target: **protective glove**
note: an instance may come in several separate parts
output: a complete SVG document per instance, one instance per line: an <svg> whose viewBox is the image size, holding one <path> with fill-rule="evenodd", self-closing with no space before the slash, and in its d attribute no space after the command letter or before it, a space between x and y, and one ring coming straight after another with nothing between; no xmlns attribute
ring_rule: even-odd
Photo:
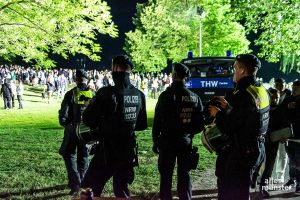
<svg viewBox="0 0 300 200"><path fill-rule="evenodd" d="M159 149L157 144L153 144L152 150L155 154L159 154Z"/></svg>

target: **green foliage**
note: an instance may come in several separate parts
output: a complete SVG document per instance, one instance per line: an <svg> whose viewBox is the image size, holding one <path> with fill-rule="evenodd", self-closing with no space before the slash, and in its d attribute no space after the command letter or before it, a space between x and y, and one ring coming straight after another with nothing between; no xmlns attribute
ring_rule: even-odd
<svg viewBox="0 0 300 200"><path fill-rule="evenodd" d="M63 160L58 152L63 136L63 130L58 123L58 112L61 100L54 98L50 104L41 101L41 88L37 88L27 87L24 96L24 110L10 109L12 110L3 110L3 99L0 97L0 158L1 162L0 167L0 198L9 199L69 199L67 185L67 176ZM133 195L137 195L144 199L152 199L159 189L159 175L157 167L157 157L151 150L152 145L151 128L141 132L137 132L137 139L139 143L139 158L140 166L135 169L135 179L129 189ZM194 139L195 145L199 147L201 156L200 164L197 170L194 170L192 174L195 182L202 180L202 171L212 166L216 157L208 153L200 143L199 135ZM147 101L147 114L151 125L156 100L151 99ZM104 196L112 196L112 184L110 180L104 191ZM173 180L173 189L176 190L176 179L174 175Z"/></svg>
<svg viewBox="0 0 300 200"><path fill-rule="evenodd" d="M238 1L232 1L232 4L237 15L240 19L244 20L248 32L252 31L259 34L259 38L254 43L259 46L261 51L259 55L271 62L277 62L282 57L290 57L294 54L299 57L300 53L300 19L299 15L300 11L300 5L299 0L271 0L273 1L265 0L242 0Z"/></svg>
<svg viewBox="0 0 300 200"><path fill-rule="evenodd" d="M117 32L116 27L112 21L110 13L110 9L106 2L101 0L79 0L75 1L63 0L30 0L32 1L13 0L9 1L5 0L0 0L0 56L7 60L11 59L16 56L21 56L25 61L30 62L34 61L39 67L46 68L54 66L54 61L48 58L48 53L58 54L66 58L69 54L73 55L79 53L86 55L93 60L101 60L97 52L101 52L101 46L96 41L96 34L107 34L113 37L117 37Z"/></svg>
<svg viewBox="0 0 300 200"><path fill-rule="evenodd" d="M137 66L137 71L160 71L166 67L168 59L177 62L186 57L187 51L192 51L198 55L199 51L199 44L200 18L195 7L200 7L204 8L206 15L202 20L203 55L210 56L224 56L227 49L232 51L234 54L243 53L248 51L249 42L245 37L245 31L243 27L235 21L235 16L231 12L230 2L222 0L212 1L191 1L189 7L185 7L185 2L177 0L162 0L160 1L150 1L146 4L138 4L136 17L134 23L136 27L135 31L131 31L127 33L125 49L128 54L130 54Z"/></svg>
<svg viewBox="0 0 300 200"><path fill-rule="evenodd" d="M294 70L299 73L300 73L300 55L293 54L290 54L283 56L282 61L280 66L282 71L285 73L289 73L293 71L291 70Z"/></svg>

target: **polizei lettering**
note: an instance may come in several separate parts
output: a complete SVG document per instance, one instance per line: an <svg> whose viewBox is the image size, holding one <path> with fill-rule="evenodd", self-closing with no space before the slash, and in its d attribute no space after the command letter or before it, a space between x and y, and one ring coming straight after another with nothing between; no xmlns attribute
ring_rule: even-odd
<svg viewBox="0 0 300 200"><path fill-rule="evenodd" d="M182 102L197 102L197 97L195 96L182 96Z"/></svg>
<svg viewBox="0 0 300 200"><path fill-rule="evenodd" d="M138 103L139 101L139 97L137 96L124 96L124 102L125 104L129 104Z"/></svg>
<svg viewBox="0 0 300 200"><path fill-rule="evenodd" d="M135 105L139 104L139 96L124 96L124 111L123 109L124 115L124 119L128 121L136 120L137 118L138 107Z"/></svg>

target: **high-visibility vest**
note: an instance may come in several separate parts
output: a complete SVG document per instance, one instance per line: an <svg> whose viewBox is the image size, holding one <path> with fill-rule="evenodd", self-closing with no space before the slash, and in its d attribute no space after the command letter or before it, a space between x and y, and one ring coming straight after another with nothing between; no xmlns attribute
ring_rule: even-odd
<svg viewBox="0 0 300 200"><path fill-rule="evenodd" d="M90 98L90 100L93 96L93 94L91 90L81 90L78 88L76 88L73 93L74 103L76 104L83 105L84 103L84 101L81 101L79 100L82 95L86 97L86 98Z"/></svg>
<svg viewBox="0 0 300 200"><path fill-rule="evenodd" d="M259 134L261 135L265 135L266 133L268 128L269 118L270 103L270 99L267 90L262 86L256 86L250 85L246 90L251 96L255 105L256 105L257 111L259 112L260 116L260 127Z"/></svg>
<svg viewBox="0 0 300 200"><path fill-rule="evenodd" d="M73 117L73 121L77 123L81 122L81 116L86 107L84 104L84 101L81 101L79 100L82 95L88 98L93 98L92 91L88 90L80 90L80 89L76 87L77 88L73 89L73 101L74 103L72 107L73 107L73 112L72 110Z"/></svg>

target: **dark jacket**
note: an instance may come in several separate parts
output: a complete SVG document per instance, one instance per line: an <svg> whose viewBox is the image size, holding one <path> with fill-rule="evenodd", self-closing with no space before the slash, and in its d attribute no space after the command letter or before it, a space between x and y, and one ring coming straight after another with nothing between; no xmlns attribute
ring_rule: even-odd
<svg viewBox="0 0 300 200"><path fill-rule="evenodd" d="M11 98L12 94L12 92L10 84L6 83L4 83L1 88L1 92L3 95L3 97L10 98Z"/></svg>
<svg viewBox="0 0 300 200"><path fill-rule="evenodd" d="M92 128L99 127L99 133L101 136L104 147L105 146L104 150L108 161L132 159L132 151L135 146L135 135L134 131L140 131L147 128L147 119L145 97L143 93L130 84L129 76L126 76L122 83L114 86L103 87L97 91L95 99L91 103L86 109L83 114L83 123Z"/></svg>
<svg viewBox="0 0 300 200"><path fill-rule="evenodd" d="M261 115L257 112L257 108L252 96L246 89L251 85L260 86L255 80L254 76L245 77L239 81L232 95L227 100L230 106L226 111L218 112L216 119L216 123L221 132L229 136L229 137L232 142L232 146L242 153L246 151L256 145L257 141L257 136L261 135L260 130L262 124ZM268 123L265 127L265 131L266 133ZM266 111L266 113L269 113L269 107Z"/></svg>
<svg viewBox="0 0 300 200"><path fill-rule="evenodd" d="M186 88L183 82L173 82L171 86L159 96L159 99L156 106L153 127L152 132L152 136L154 144L158 145L160 143L159 148L167 147L166 143L171 144L173 143L182 147L190 145L194 134L198 133L202 131L204 127L203 109L202 104L200 97Z"/></svg>
<svg viewBox="0 0 300 200"><path fill-rule="evenodd" d="M293 125L293 129L294 139L300 139L300 96L289 96L282 102L281 106L283 110L285 116L288 120ZM291 102L295 102L296 104L296 108L288 108L288 104Z"/></svg>
<svg viewBox="0 0 300 200"><path fill-rule="evenodd" d="M259 86L252 75L241 79L237 84L234 92L227 101L230 105L228 109L217 113L216 118L216 122L217 126L223 134L226 134L229 138L231 145L224 150L219 152L216 164L216 175L219 177L237 176L233 178L239 179L242 174L246 174L244 178L250 177L250 170L253 166L258 164L258 159L260 163L264 153L264 147L263 143L259 142L257 137L268 130L267 129L269 118L269 106L265 107L265 112L261 114L258 110L256 103L251 95L247 90L250 86ZM265 93L264 98L266 101L266 105L269 105L269 97L267 94L266 90L264 90ZM266 119L261 116L266 116Z"/></svg>
<svg viewBox="0 0 300 200"><path fill-rule="evenodd" d="M284 100L292 95L292 94L291 90L288 89L284 89L282 97L281 95L279 99L279 104L282 104Z"/></svg>
<svg viewBox="0 0 300 200"><path fill-rule="evenodd" d="M48 82L46 84L46 90L47 92L54 91L55 87L52 83Z"/></svg>
<svg viewBox="0 0 300 200"><path fill-rule="evenodd" d="M272 133L273 132L289 126L289 124L280 106L271 106L270 109L270 117L267 134L266 141L266 142L270 142L270 133Z"/></svg>

